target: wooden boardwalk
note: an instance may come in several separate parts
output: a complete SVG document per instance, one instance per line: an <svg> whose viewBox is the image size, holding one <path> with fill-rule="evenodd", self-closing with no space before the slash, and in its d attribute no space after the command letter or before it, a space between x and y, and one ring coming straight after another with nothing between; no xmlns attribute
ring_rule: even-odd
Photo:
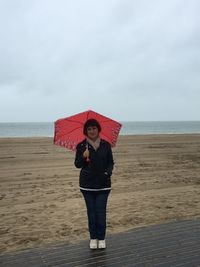
<svg viewBox="0 0 200 267"><path fill-rule="evenodd" d="M111 267L109 266L118 267L147 267L145 266L152 267L195 267L200 266L200 218L196 219L180 221L130 230L125 232L106 236L107 244L107 249L89 250L89 240L80 241L78 244L71 245L67 244L57 245L39 248L29 249L19 252L11 254L6 253L0 256L0 267L79 267L85 267L87 266L92 267Z"/></svg>

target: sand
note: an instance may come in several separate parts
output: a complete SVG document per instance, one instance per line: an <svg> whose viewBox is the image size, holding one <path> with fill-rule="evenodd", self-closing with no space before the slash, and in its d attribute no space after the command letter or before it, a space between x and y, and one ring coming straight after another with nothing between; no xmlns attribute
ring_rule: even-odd
<svg viewBox="0 0 200 267"><path fill-rule="evenodd" d="M62 242L73 243L83 239L89 239L86 209L83 197L79 189L79 170L74 167L74 153L66 149L53 145L53 137L36 137L34 138L0 138L0 248L1 252L15 251L27 248ZM142 226L198 217L200 216L200 134L184 134L180 135L170 134L166 135L147 135L119 136L117 147L113 148L113 153L115 164L112 180L112 190L109 196L107 210L107 233L115 233Z"/></svg>

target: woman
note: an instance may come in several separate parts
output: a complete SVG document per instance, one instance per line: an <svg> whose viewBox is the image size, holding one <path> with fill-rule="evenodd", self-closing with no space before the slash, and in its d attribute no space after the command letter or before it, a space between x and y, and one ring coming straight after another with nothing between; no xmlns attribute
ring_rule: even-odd
<svg viewBox="0 0 200 267"><path fill-rule="evenodd" d="M101 131L101 127L98 121L94 119L88 119L84 125L83 132L86 138L76 146L76 154L74 163L77 168L81 168L79 179L80 190L84 197L87 209L88 225L90 236L90 243L89 245L91 249L102 248L106 248L105 236L106 232L106 211L107 201L109 194L111 190L111 177L113 169L114 164L111 146L106 140L100 138L99 134Z"/></svg>

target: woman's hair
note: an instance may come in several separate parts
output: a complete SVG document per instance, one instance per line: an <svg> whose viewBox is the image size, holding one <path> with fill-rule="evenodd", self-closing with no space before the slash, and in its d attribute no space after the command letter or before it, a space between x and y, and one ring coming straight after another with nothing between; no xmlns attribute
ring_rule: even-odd
<svg viewBox="0 0 200 267"><path fill-rule="evenodd" d="M87 128L92 126L96 126L98 128L98 132L102 131L101 130L101 127L99 123L96 119L88 119L85 123L83 129L84 136L85 135L87 135Z"/></svg>

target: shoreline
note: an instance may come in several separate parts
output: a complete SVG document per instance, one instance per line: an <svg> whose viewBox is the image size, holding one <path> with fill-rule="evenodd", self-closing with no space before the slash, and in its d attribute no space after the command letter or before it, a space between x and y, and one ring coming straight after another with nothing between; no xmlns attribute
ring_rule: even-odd
<svg viewBox="0 0 200 267"><path fill-rule="evenodd" d="M195 133L148 133L144 134L146 133L138 134L120 134L119 137L122 136L122 137L131 136L146 136L151 135L149 136L156 135L154 136L164 135L168 135L166 136L171 135L200 135L200 131L199 133L193 132ZM32 139L37 138L54 138L54 136L41 136L37 135L39 136L0 136L0 140L2 138L34 138Z"/></svg>

